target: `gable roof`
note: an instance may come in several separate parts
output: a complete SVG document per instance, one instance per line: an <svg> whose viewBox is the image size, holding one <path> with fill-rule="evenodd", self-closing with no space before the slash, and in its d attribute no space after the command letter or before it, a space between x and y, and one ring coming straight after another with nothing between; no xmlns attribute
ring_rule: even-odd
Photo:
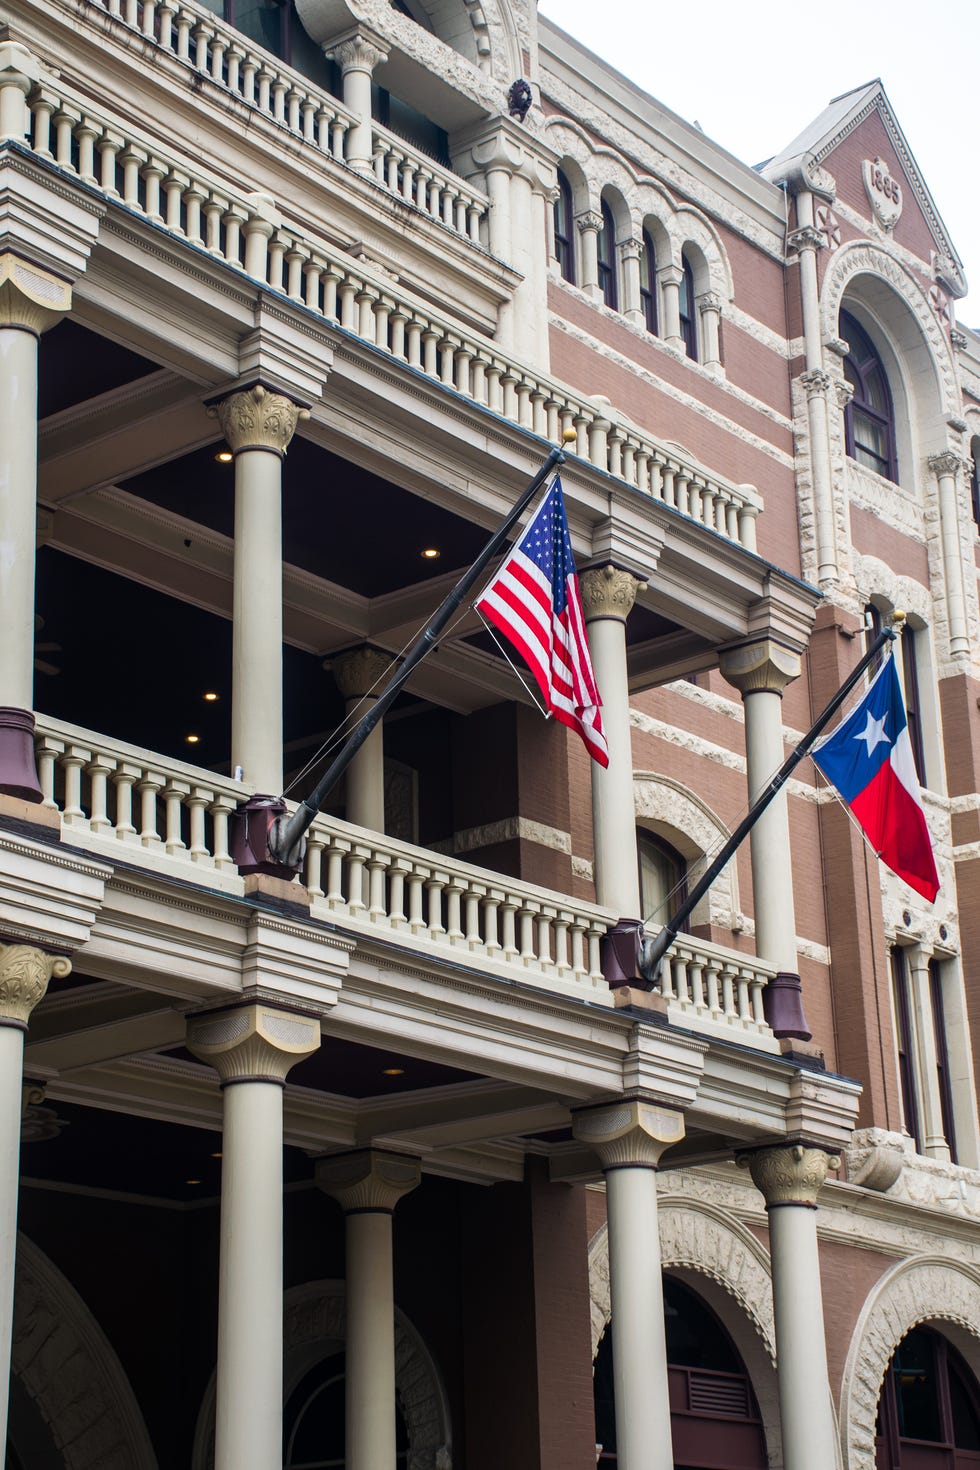
<svg viewBox="0 0 980 1470"><path fill-rule="evenodd" d="M877 112L888 134L918 204L935 240L938 254L937 270L955 296L965 295L967 287L961 259L955 249L926 183L888 99L880 79L877 78L833 99L824 111L781 151L760 168L762 175L774 184L783 185L797 180L802 186L829 197L833 196L833 180L822 168L825 159L873 112Z"/></svg>

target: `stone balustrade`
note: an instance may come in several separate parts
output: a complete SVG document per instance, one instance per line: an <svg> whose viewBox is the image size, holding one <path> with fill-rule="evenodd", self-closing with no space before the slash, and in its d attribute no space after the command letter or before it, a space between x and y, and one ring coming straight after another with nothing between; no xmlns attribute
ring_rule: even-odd
<svg viewBox="0 0 980 1470"><path fill-rule="evenodd" d="M309 148L313 162L321 155L345 163L347 135L355 121L338 99L245 37L204 6L188 0L86 0L90 4L136 32L187 66L189 85L203 75L229 95L284 128ZM422 213L480 245L487 245L489 198L376 122L372 127L374 177L379 185Z"/></svg>
<svg viewBox="0 0 980 1470"><path fill-rule="evenodd" d="M657 990L668 1003L668 1015L671 1020L695 1030L719 1026L729 1034L734 1030L757 1042L764 1038L777 1048L763 1013L763 991L775 972L774 967L755 957L741 954L690 935L679 934L662 963Z"/></svg>

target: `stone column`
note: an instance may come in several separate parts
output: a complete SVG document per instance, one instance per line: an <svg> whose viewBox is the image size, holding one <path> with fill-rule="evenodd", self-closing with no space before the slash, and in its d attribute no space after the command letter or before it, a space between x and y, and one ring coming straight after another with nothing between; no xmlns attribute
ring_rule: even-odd
<svg viewBox="0 0 980 1470"><path fill-rule="evenodd" d="M931 953L924 945L914 945L906 951L909 969L909 990L914 1031L915 1056L914 1081L921 1134L921 1150L926 1156L949 1162L950 1150L944 1132L938 1070L938 1061L929 964Z"/></svg>
<svg viewBox="0 0 980 1470"><path fill-rule="evenodd" d="M341 69L344 106L357 118L357 124L348 131L345 144L345 161L358 172L369 173L373 170L373 135L371 90L373 73L376 67L387 59L388 49L383 40L367 27L359 28L325 50L328 56L335 60Z"/></svg>
<svg viewBox="0 0 980 1470"><path fill-rule="evenodd" d="M937 479L944 568L946 601L949 630L949 652L953 657L968 656L970 651L969 629L967 620L957 495L957 479L962 463L961 457L952 450L929 457L929 465Z"/></svg>
<svg viewBox="0 0 980 1470"><path fill-rule="evenodd" d="M828 396L832 387L831 376L821 369L812 369L801 374L799 382L806 393L811 480L814 510L818 585L837 581L838 569L829 438Z"/></svg>
<svg viewBox="0 0 980 1470"><path fill-rule="evenodd" d="M641 288L641 267L642 241L637 238L629 238L619 243L618 248L621 266L623 313L627 320L638 326L646 326L642 305Z"/></svg>
<svg viewBox="0 0 980 1470"><path fill-rule="evenodd" d="M219 1279L215 1470L282 1470L283 1309L282 1221L283 1209L283 1086L291 1066L314 1053L320 1045L319 1020L252 1003L236 1009L191 1019L187 1047L218 1072L224 1096Z"/></svg>
<svg viewBox="0 0 980 1470"><path fill-rule="evenodd" d="M641 920L636 841L625 621L643 584L636 576L611 564L585 570L579 579L590 650L602 708L602 721L609 749L609 765L605 769L591 761L596 896L599 903L613 909L621 919Z"/></svg>
<svg viewBox="0 0 980 1470"><path fill-rule="evenodd" d="M696 298L696 305L699 315L701 330L702 366L717 373L722 370L720 345L721 300L717 293L708 291L703 293Z"/></svg>
<svg viewBox="0 0 980 1470"><path fill-rule="evenodd" d="M278 797L282 789L282 548L281 476L282 460L299 420L309 418L309 411L275 390L259 384L233 393L211 406L235 458L235 531L233 647L232 763L242 768L243 778L260 793Z"/></svg>
<svg viewBox="0 0 980 1470"><path fill-rule="evenodd" d="M656 273L661 292L662 312L662 328L661 335L666 342L681 351L687 350L681 327L680 314L680 289L683 279L683 269L672 264L661 267Z"/></svg>
<svg viewBox="0 0 980 1470"><path fill-rule="evenodd" d="M41 333L61 320L71 305L71 286L50 272L9 253L0 254L0 545L3 549L0 576L0 791L37 803L43 800L36 773L33 745L33 693L35 550L37 483L37 378L38 344Z"/></svg>
<svg viewBox="0 0 980 1470"><path fill-rule="evenodd" d="M739 1157L738 1163L750 1169L753 1181L765 1197L769 1224L779 1398L784 1470L827 1470L839 1463L827 1365L816 1221L816 1196L830 1168L838 1168L840 1159L821 1150L798 1145L767 1149Z"/></svg>
<svg viewBox="0 0 980 1470"><path fill-rule="evenodd" d="M50 979L67 977L72 967L69 960L27 945L0 943L0 1447L6 1444L16 1250L18 1190L22 1103L24 1037L32 1011L45 995Z"/></svg>
<svg viewBox="0 0 980 1470"><path fill-rule="evenodd" d="M573 1126L576 1139L597 1152L606 1181L609 1260L614 1351L614 1384L618 1463L621 1470L673 1470L662 1276L659 1245L656 1171L663 1149L685 1137L684 1116L634 1097L605 1107L575 1113Z"/></svg>
<svg viewBox="0 0 980 1470"><path fill-rule="evenodd" d="M750 840L757 955L776 966L777 975L765 991L766 1017L777 1036L797 1036L808 1041L810 1035L802 1021L797 954L790 840L786 796L784 790L777 795L751 831ZM722 651L720 672L743 696L748 796L752 804L785 760L782 730L782 690L800 674L800 654L767 637Z"/></svg>
<svg viewBox="0 0 980 1470"><path fill-rule="evenodd" d="M30 133L30 115L26 97L41 80L41 69L38 60L23 44L13 41L0 42L0 141L12 139L22 143Z"/></svg>
<svg viewBox="0 0 980 1470"><path fill-rule="evenodd" d="M384 742L383 722L377 725L353 758L346 775L346 819L356 825L381 833L385 829ZM337 685L346 702L349 733L375 704L387 675L392 669L393 661L390 655L367 645L328 661Z"/></svg>
<svg viewBox="0 0 980 1470"><path fill-rule="evenodd" d="M396 1447L395 1352L392 1253L392 1216L397 1202L420 1183L420 1162L407 1157L370 1149L320 1160L316 1168L317 1184L342 1205L346 1218L346 1470L394 1470Z"/></svg>
<svg viewBox="0 0 980 1470"><path fill-rule="evenodd" d="M580 261L581 267L581 287L596 300L602 300L602 295L599 285L598 258L598 237L603 223L601 214L596 211L586 211L577 217L575 222L581 237Z"/></svg>

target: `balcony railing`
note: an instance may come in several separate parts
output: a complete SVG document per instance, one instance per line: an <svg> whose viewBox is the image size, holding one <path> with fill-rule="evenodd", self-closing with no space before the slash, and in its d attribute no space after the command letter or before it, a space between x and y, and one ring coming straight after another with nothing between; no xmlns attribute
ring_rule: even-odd
<svg viewBox="0 0 980 1470"><path fill-rule="evenodd" d="M730 1035L733 1030L742 1032L746 1037L773 1039L763 1012L763 993L776 968L757 958L737 953L699 938L679 933L663 962L657 990L668 1003L668 1017L676 1023L703 1030L705 1021L713 1028L719 1025Z"/></svg>
<svg viewBox="0 0 980 1470"><path fill-rule="evenodd" d="M465 398L555 443L567 429L575 432L575 453L588 463L752 551L761 500L754 488L725 481L674 447L664 447L634 427L617 421L605 403L599 405L498 352L491 341L469 335L409 292L287 218L267 196L234 191L199 168L189 155L181 156L124 122L108 120L61 80L50 77L29 98L31 145L36 154L187 243L286 297Z"/></svg>
<svg viewBox="0 0 980 1470"><path fill-rule="evenodd" d="M336 98L256 45L203 6L187 0L87 0L94 8L103 11L185 65L190 85L203 76L239 102L260 113L304 143L315 166L326 156L342 164L346 159L347 136L355 120ZM373 177L379 185L422 213L478 244L486 244L489 198L377 123L372 125Z"/></svg>

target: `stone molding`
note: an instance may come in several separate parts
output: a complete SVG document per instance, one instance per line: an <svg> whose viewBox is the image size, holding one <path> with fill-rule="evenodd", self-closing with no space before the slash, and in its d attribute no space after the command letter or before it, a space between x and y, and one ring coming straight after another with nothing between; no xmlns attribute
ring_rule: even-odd
<svg viewBox="0 0 980 1470"><path fill-rule="evenodd" d="M71 961L66 957L53 955L32 946L0 943L0 1024L26 1029L32 1012L45 995L51 978L65 978L71 971Z"/></svg>
<svg viewBox="0 0 980 1470"><path fill-rule="evenodd" d="M624 623L633 607L637 591L646 584L632 573L608 564L601 567L589 568L580 573L579 579L585 622L589 623L601 618L618 620Z"/></svg>
<svg viewBox="0 0 980 1470"><path fill-rule="evenodd" d="M374 1149L365 1150L331 1156L317 1161L315 1178L318 1187L337 1201L345 1213L356 1212L392 1213L400 1198L420 1185L421 1165L418 1159Z"/></svg>
<svg viewBox="0 0 980 1470"><path fill-rule="evenodd" d="M802 1205L815 1207L817 1194L825 1181L829 1169L840 1167L840 1158L836 1155L829 1155L821 1149L808 1148L798 1143L787 1147L778 1147L738 1155L737 1162L739 1166L748 1168L755 1184L765 1198L767 1208L785 1205Z"/></svg>
<svg viewBox="0 0 980 1470"><path fill-rule="evenodd" d="M801 669L800 654L768 637L722 650L719 665L722 676L744 696L759 692L771 692L781 695L786 685L799 676Z"/></svg>
<svg viewBox="0 0 980 1470"><path fill-rule="evenodd" d="M48 1427L67 1470L157 1470L157 1462L133 1391L115 1352L81 1297L41 1250L22 1233L17 1240L15 1308L12 1341L12 1371L28 1393Z"/></svg>
<svg viewBox="0 0 980 1470"><path fill-rule="evenodd" d="M320 1046L320 1025L318 1019L282 1011L268 1006L253 1004L226 1011L194 1017L188 1021L187 1047L194 1055L217 1071L222 1085L250 1081L269 1081L283 1084L291 1068L314 1053Z"/></svg>
<svg viewBox="0 0 980 1470"><path fill-rule="evenodd" d="M284 455L300 420L310 419L310 411L283 395L267 388L260 383L231 394L208 407L209 416L218 418L222 432L234 454L253 449L267 450Z"/></svg>
<svg viewBox="0 0 980 1470"><path fill-rule="evenodd" d="M0 254L0 328L14 328L28 331L38 336L49 328L57 324L70 310L72 299L72 288L69 282L9 252Z"/></svg>
<svg viewBox="0 0 980 1470"><path fill-rule="evenodd" d="M368 645L359 648L324 661L324 667L329 667L339 690L345 700L361 699L371 695L375 695L384 676L395 668L392 655Z"/></svg>
<svg viewBox="0 0 980 1470"><path fill-rule="evenodd" d="M685 1126L683 1114L634 1098L602 1108L578 1112L573 1115L573 1132L577 1141L590 1148L598 1155L603 1169L631 1166L656 1168L664 1150L684 1138Z"/></svg>
<svg viewBox="0 0 980 1470"><path fill-rule="evenodd" d="M882 1381L895 1349L910 1330L923 1323L949 1324L956 1330L949 1334L976 1375L980 1369L980 1272L940 1256L920 1256L904 1261L887 1273L869 1294L854 1330L843 1375L840 1411L842 1445L848 1470L875 1470L875 1422Z"/></svg>

